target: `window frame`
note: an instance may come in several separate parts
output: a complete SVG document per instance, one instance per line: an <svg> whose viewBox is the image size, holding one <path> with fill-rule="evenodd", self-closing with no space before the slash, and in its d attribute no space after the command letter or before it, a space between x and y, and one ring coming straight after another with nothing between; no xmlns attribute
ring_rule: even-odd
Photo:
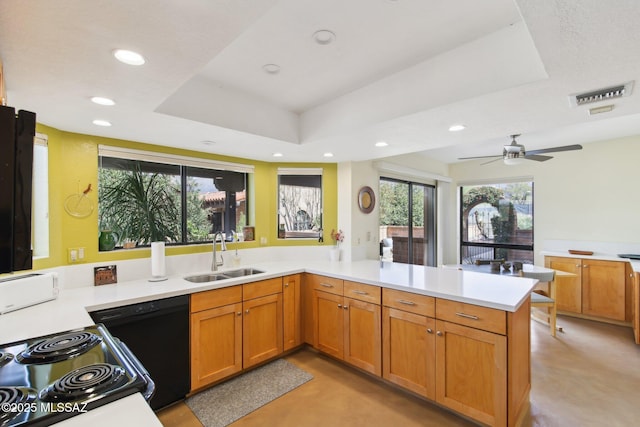
<svg viewBox="0 0 640 427"><path fill-rule="evenodd" d="M286 168L282 167L277 169L277 207L276 226L277 238L280 240L290 240L294 239L301 240L309 240L320 239L322 235L324 210L324 189L325 181L323 168ZM319 227L317 232L303 233L299 231L282 229L280 220L281 214L281 176L297 176L301 177L308 176L318 177L320 181L319 186L319 193L320 197L318 214L319 218ZM316 186L308 186L308 188L313 188ZM313 222L313 217L310 221Z"/></svg>
<svg viewBox="0 0 640 427"><path fill-rule="evenodd" d="M204 240L190 241L187 229L187 200L188 178L196 175L188 173L190 168L213 171L212 175L217 175L216 172L223 173L239 173L243 175L245 198L245 223L243 227L247 225L249 220L249 204L248 200L250 195L249 187L250 177L254 172L254 166L250 165L161 153L102 145L98 146L98 170L99 174L102 167L102 158L106 157L128 161L135 161L158 164L158 169L177 167L179 172L176 176L180 181L180 194L177 208L180 213L180 235L178 241L165 243L171 246L181 246L212 243L212 238ZM227 241L233 240L232 228L227 229L225 225L224 233ZM137 247L150 247L150 241L143 244L137 244ZM243 230L235 230L235 234L240 234ZM208 236L213 235L209 232Z"/></svg>
<svg viewBox="0 0 640 427"><path fill-rule="evenodd" d="M531 254L531 262L533 262L534 254L535 229L534 225L535 215L534 202L535 186L533 178L529 177L524 177L520 178L514 178L502 180L499 179L479 182L470 182L460 183L458 188L459 206L458 214L459 218L459 252L460 262L463 264L468 257L463 256L465 248L485 248L493 250L491 258L477 258L480 259L496 259L500 258L496 254L496 249L529 251ZM465 207L463 202L464 196L464 188L473 187L488 187L502 185L516 184L519 183L526 183L530 184L530 188L531 235L531 244L504 243L494 242L490 243L465 241L464 237L466 231L464 227L465 215L464 211ZM486 201L482 203L490 203Z"/></svg>
<svg viewBox="0 0 640 427"><path fill-rule="evenodd" d="M50 229L49 206L49 156L48 137L46 134L36 133L34 140L33 177L33 203L32 207L33 225L32 234L33 260L50 258ZM41 155L44 164L39 163L40 156L35 152L40 149L45 150Z"/></svg>
<svg viewBox="0 0 640 427"><path fill-rule="evenodd" d="M415 258L414 253L414 230L415 226L414 221L414 192L417 186L429 190L424 192L423 214L423 227L425 251L422 259L424 264L415 264L417 265L436 266L437 254L437 198L436 194L437 188L436 184L407 179L397 178L389 176L379 176L379 184L383 181L399 184L403 184L407 185L407 235L407 241L412 243L407 245L407 261L412 265ZM382 205L382 192L380 191L379 200ZM403 262L397 260L393 259L394 262ZM379 219L379 227L382 226Z"/></svg>

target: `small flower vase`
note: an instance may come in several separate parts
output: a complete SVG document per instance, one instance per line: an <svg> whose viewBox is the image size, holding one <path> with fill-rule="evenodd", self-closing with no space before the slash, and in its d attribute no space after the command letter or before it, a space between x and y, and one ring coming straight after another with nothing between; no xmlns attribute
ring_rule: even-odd
<svg viewBox="0 0 640 427"><path fill-rule="evenodd" d="M329 257L330 261L334 261L335 262L340 261L341 255L341 250L339 246L333 246L329 251Z"/></svg>

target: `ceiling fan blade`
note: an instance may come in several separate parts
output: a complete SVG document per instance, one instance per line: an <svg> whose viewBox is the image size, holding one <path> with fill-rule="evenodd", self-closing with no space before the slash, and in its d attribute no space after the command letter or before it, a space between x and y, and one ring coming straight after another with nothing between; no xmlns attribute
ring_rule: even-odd
<svg viewBox="0 0 640 427"><path fill-rule="evenodd" d="M541 162L546 161L553 158L552 156L548 156L532 154L527 153L524 157L524 158L528 160L532 160Z"/></svg>
<svg viewBox="0 0 640 427"><path fill-rule="evenodd" d="M583 149L581 145L571 145L567 146L555 147L545 149L526 151L527 156L533 154L533 155L538 154L557 152L568 151L579 150Z"/></svg>
<svg viewBox="0 0 640 427"><path fill-rule="evenodd" d="M501 156L497 158L486 162L481 163L480 165L484 165L498 161L503 160L503 157Z"/></svg>
<svg viewBox="0 0 640 427"><path fill-rule="evenodd" d="M489 156L480 156L468 157L458 158L458 160L467 160L474 159L489 158L493 158L495 157L502 158L502 155L493 155Z"/></svg>

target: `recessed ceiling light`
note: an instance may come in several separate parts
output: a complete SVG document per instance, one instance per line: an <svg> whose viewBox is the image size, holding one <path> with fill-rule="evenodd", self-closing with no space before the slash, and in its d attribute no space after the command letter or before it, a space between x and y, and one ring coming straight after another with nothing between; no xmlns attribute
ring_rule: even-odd
<svg viewBox="0 0 640 427"><path fill-rule="evenodd" d="M452 132L455 132L463 130L466 128L464 125L460 124L456 124L451 126L450 126L448 130Z"/></svg>
<svg viewBox="0 0 640 427"><path fill-rule="evenodd" d="M278 74L280 70L280 66L276 64L265 64L264 66L263 64L263 69L266 73L271 74Z"/></svg>
<svg viewBox="0 0 640 427"><path fill-rule="evenodd" d="M273 153L273 157L283 157L283 154L279 152L275 152L277 153Z"/></svg>
<svg viewBox="0 0 640 427"><path fill-rule="evenodd" d="M115 105L115 102L111 99L103 97L96 96L91 98L91 101L97 104L107 106L111 106Z"/></svg>
<svg viewBox="0 0 640 427"><path fill-rule="evenodd" d="M202 144L207 145L214 145L215 143L215 141L211 140L204 140L200 141Z"/></svg>
<svg viewBox="0 0 640 427"><path fill-rule="evenodd" d="M315 42L321 45L327 45L333 42L336 38L335 33L329 30L318 30L313 34L313 38Z"/></svg>
<svg viewBox="0 0 640 427"><path fill-rule="evenodd" d="M384 141L379 141L375 143L375 146L378 147L384 147L388 146L388 143Z"/></svg>
<svg viewBox="0 0 640 427"><path fill-rule="evenodd" d="M114 57L119 60L119 61L129 65L133 65L137 66L142 65L146 62L145 58L139 53L128 50L121 49L117 49L113 51Z"/></svg>
<svg viewBox="0 0 640 427"><path fill-rule="evenodd" d="M112 125L110 121L99 119L95 119L97 120L93 120L93 124L99 126L108 127Z"/></svg>
<svg viewBox="0 0 640 427"><path fill-rule="evenodd" d="M323 154L323 156L328 158L333 157L333 153L329 152L327 152Z"/></svg>

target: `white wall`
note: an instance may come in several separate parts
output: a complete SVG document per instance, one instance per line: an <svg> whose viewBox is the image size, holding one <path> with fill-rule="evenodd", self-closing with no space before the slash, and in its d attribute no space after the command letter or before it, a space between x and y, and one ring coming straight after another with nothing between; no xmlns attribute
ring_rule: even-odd
<svg viewBox="0 0 640 427"><path fill-rule="evenodd" d="M377 259L379 255L379 183L380 175L384 176L412 180L420 180L414 173L418 171L419 175L446 176L448 168L445 164L413 154L409 155L392 157L381 159L384 163L404 166L407 174L382 172L377 168L375 161L353 162L339 163L338 168L338 226L346 233L348 244L343 246L343 260ZM438 264L455 262L457 242L451 234L451 230L456 230L451 225L455 217L455 211L450 211L452 205L451 198L450 184L444 183L438 183ZM371 213L365 214L360 211L357 203L359 190L364 186L369 186L374 190L376 201L374 209ZM324 235L327 239L329 229Z"/></svg>
<svg viewBox="0 0 640 427"><path fill-rule="evenodd" d="M499 162L480 166L481 160L454 164L450 166L450 173L454 181L452 203L456 203L457 183L478 180L502 179L506 177L532 176L534 180L534 238L535 264L543 264L543 257L539 252L543 249L545 241L554 240L593 242L640 243L640 195L638 165L640 161L640 136L630 137L585 144L583 150L553 154L554 158L546 162L526 161L523 165L507 166ZM453 206L453 213L458 210ZM457 220L452 226L457 227Z"/></svg>
<svg viewBox="0 0 640 427"><path fill-rule="evenodd" d="M346 234L346 242L343 253L344 260L377 259L379 251L379 187L378 171L374 169L372 161L365 162L347 162L338 164L338 225ZM358 209L358 192L364 186L368 186L373 189L376 197L375 206L371 213L365 214Z"/></svg>

